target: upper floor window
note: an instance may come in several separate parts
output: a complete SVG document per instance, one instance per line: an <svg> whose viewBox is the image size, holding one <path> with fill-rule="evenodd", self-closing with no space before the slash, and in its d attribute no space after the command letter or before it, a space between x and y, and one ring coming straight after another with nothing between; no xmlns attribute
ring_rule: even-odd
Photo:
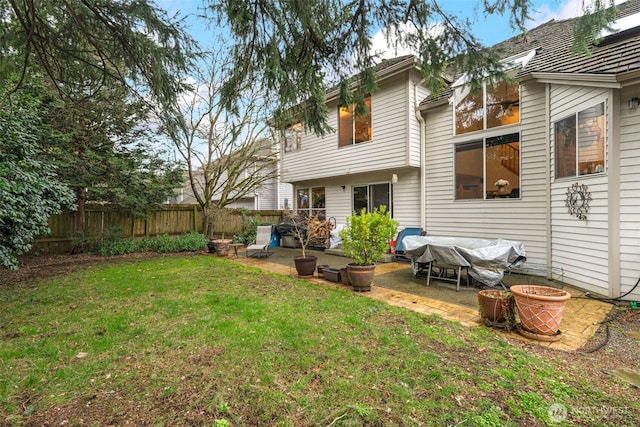
<svg viewBox="0 0 640 427"><path fill-rule="evenodd" d="M483 140L455 145L455 196L456 200L465 199L473 199L520 198L520 137L519 133L514 133L495 137L487 138Z"/></svg>
<svg viewBox="0 0 640 427"><path fill-rule="evenodd" d="M518 84L513 84L502 81L495 84L485 82L481 91L472 92L468 85L462 85L454 88L454 98L455 106L454 111L455 131L457 135L480 130L489 129L520 122L520 88Z"/></svg>
<svg viewBox="0 0 640 427"><path fill-rule="evenodd" d="M605 172L605 146L604 142L605 128L604 103L600 103L556 122L554 131L555 137L555 178L561 178L581 176Z"/></svg>
<svg viewBox="0 0 640 427"><path fill-rule="evenodd" d="M371 141L372 137L371 116L371 96L365 96L364 101L367 110L366 114L362 115L354 114L355 104L348 107L343 107L339 108L339 122L338 126L339 136L339 147L347 146L364 142Z"/></svg>
<svg viewBox="0 0 640 427"><path fill-rule="evenodd" d="M284 132L284 151L289 152L299 150L301 147L301 141L302 125L298 122L287 127Z"/></svg>

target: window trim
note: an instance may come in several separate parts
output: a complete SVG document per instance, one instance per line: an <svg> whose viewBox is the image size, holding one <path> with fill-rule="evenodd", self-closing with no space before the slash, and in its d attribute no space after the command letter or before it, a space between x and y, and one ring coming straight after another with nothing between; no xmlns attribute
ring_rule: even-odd
<svg viewBox="0 0 640 427"><path fill-rule="evenodd" d="M465 201L473 201L500 200L505 199L520 200L522 196L522 154L522 132L519 130L512 132L493 132L480 138L473 138L463 141L457 142L453 144L453 198L454 202ZM488 197L487 168L487 156L488 140L496 140L502 138L508 138L516 134L519 147L518 164L518 180L517 185L510 185L511 191L518 187L518 195L515 197L511 197L510 192L508 196L499 196L497 192L492 197ZM481 197L458 197L458 171L456 163L456 159L458 154L458 147L466 146L479 145L482 150L482 176L480 177L481 193ZM479 149L476 146L475 150Z"/></svg>
<svg viewBox="0 0 640 427"><path fill-rule="evenodd" d="M338 148L348 147L372 141L373 139L372 122L372 107L373 101L371 95L365 95L364 101L368 108L368 113L363 116L355 116L354 113L355 103L350 105L347 107L338 107L338 127L337 131L338 139ZM367 134L368 139L360 141L356 141L356 131L358 123L365 126L368 131ZM342 124L348 120L351 122L350 137L349 136L350 143L343 143L343 138L345 142L348 138L341 136L344 128ZM341 115L344 113L348 114L348 118Z"/></svg>
<svg viewBox="0 0 640 427"><path fill-rule="evenodd" d="M484 132L497 130L512 126L521 124L522 85L519 83L507 83L504 79L495 83L498 85L505 84L518 86L518 98L517 102L518 112L518 120L511 123L496 126L488 127L488 109L487 92L491 93L491 80L485 79L482 83L482 103L477 110L482 112L481 128L458 133L457 119L459 114L457 111L458 104L472 92L469 92L460 99L458 99L462 90L468 86L464 84L454 85L452 99L452 119L453 123L452 130L454 136L459 136L471 134L478 132ZM511 108L510 104L507 108Z"/></svg>
<svg viewBox="0 0 640 427"><path fill-rule="evenodd" d="M554 156L553 161L553 177L554 181L564 181L604 175L607 174L608 165L607 164L607 128L608 120L607 115L608 99L607 98L589 105L588 107L579 109L570 114L561 117L553 121L552 131ZM602 106L602 129L598 124L601 134L602 161L601 170L597 171L597 167L600 163L593 167L596 171L589 173L581 173L580 166L580 149L581 141L579 137L580 119L580 114L599 106ZM559 133L558 126L569 119L573 119L574 133L575 133L573 143L576 148L574 170L573 175L558 176L559 159L558 150L558 137Z"/></svg>
<svg viewBox="0 0 640 427"><path fill-rule="evenodd" d="M371 200L371 187L376 186L383 185L387 185L388 191L388 205L385 205L390 213L391 217L393 217L393 190L394 184L390 181L383 181L379 182L368 183L358 184L353 184L351 187L351 211L357 213L363 208L356 209L354 196L355 198L354 189L359 188L366 187L367 191L367 212L372 212L373 208Z"/></svg>
<svg viewBox="0 0 640 427"><path fill-rule="evenodd" d="M304 212L309 216L313 216L317 214L326 214L326 186L314 186L312 187L299 187L295 189L295 193L296 197L295 202L295 211L299 213ZM316 202L314 196L321 193L322 193L322 206L316 206ZM301 207L301 194L307 197L307 207Z"/></svg>

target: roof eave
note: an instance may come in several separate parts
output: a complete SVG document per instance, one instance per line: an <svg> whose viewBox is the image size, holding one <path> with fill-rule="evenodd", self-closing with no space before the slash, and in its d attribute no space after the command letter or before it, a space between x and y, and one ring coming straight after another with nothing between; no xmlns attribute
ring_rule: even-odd
<svg viewBox="0 0 640 427"><path fill-rule="evenodd" d="M449 103L449 99L448 97L432 102L426 103L417 107L417 111L422 112L439 107L444 105L448 105Z"/></svg>
<svg viewBox="0 0 640 427"><path fill-rule="evenodd" d="M405 71L409 70L413 68L419 70L415 57L410 57L405 60L393 65L386 68L376 74L379 81L392 77ZM327 93L327 102L333 101L338 98L339 94L339 89L335 89ZM359 86L357 81L352 84L352 88Z"/></svg>
<svg viewBox="0 0 640 427"><path fill-rule="evenodd" d="M576 73L565 73L543 72L533 72L529 74L534 80L540 83L560 84L576 86L613 88L618 89L622 87L622 86L618 79L619 75L613 74Z"/></svg>

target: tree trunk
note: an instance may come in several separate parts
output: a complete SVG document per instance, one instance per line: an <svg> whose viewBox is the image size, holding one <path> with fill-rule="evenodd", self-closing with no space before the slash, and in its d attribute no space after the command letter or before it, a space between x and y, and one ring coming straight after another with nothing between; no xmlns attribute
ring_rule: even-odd
<svg viewBox="0 0 640 427"><path fill-rule="evenodd" d="M85 217L86 191L85 187L76 188L77 209L74 215L74 235L76 240L73 244L71 251L72 254L84 253L84 239Z"/></svg>

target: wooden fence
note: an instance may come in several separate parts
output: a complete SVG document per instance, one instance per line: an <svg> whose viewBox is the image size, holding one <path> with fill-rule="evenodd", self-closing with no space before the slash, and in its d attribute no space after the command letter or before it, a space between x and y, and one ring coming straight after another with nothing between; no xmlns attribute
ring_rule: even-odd
<svg viewBox="0 0 640 427"><path fill-rule="evenodd" d="M165 205L149 210L145 218L134 216L129 212L101 206L90 206L85 209L85 233L82 238L87 242L99 240L109 236L133 237L138 238L145 236L151 237L165 234L176 236L193 231L202 232L202 211L199 205ZM48 254L63 254L69 252L75 244L78 237L74 235L74 212L66 212L49 218L49 226L52 232L48 235L39 237L35 240L31 253ZM230 238L241 230L243 225L242 210L238 209L222 209L219 216L214 222L214 230L213 237L219 237L224 236ZM283 212L278 210L272 211L245 211L247 216L251 217L256 214L260 215L261 220L275 224L279 223L283 216Z"/></svg>

